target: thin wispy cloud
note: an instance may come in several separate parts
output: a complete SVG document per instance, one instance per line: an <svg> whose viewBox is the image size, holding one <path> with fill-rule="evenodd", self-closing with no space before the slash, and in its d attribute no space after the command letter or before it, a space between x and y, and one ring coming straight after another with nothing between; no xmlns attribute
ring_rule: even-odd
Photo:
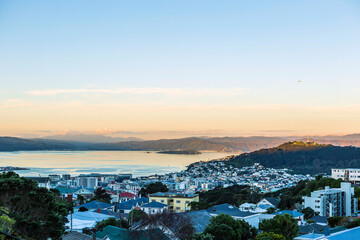
<svg viewBox="0 0 360 240"><path fill-rule="evenodd" d="M228 89L216 89L202 88L196 89L174 88L129 88L107 89L91 89L81 88L79 89L52 89L40 90L28 91L27 94L34 96L53 96L67 94L121 94L144 95L153 94L176 95L221 95L240 95L244 90L240 88Z"/></svg>

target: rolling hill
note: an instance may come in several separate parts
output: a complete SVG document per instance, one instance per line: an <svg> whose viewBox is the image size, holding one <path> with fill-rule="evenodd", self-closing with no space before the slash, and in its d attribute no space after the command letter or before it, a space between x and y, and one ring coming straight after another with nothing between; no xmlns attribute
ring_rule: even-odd
<svg viewBox="0 0 360 240"><path fill-rule="evenodd" d="M226 163L237 167L241 167L251 165L254 163L259 163L265 167L278 168L285 168L292 169L295 173L312 174L325 173L330 175L331 168L360 168L360 148L348 146L349 147L341 147L328 144L307 143L301 142L287 142L277 147L259 150L249 153L244 153L227 159Z"/></svg>

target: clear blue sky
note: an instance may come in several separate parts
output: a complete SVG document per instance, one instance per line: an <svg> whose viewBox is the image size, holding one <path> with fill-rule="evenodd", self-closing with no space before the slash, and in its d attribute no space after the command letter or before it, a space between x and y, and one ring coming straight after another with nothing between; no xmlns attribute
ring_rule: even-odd
<svg viewBox="0 0 360 240"><path fill-rule="evenodd" d="M116 131L143 132L198 131L202 134L218 131L225 135L257 134L265 132L307 134L347 133L360 131L357 123L360 119L360 1L328 1L137 1L27 1L5 0L0 3L0 115L5 116L0 122L0 135L25 133L71 131L101 131L98 129L112 129ZM27 124L18 119L29 119Z"/></svg>

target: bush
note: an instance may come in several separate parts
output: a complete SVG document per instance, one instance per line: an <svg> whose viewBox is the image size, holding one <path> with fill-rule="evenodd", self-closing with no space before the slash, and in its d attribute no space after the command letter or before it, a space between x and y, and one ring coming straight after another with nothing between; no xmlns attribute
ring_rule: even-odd
<svg viewBox="0 0 360 240"><path fill-rule="evenodd" d="M283 236L279 234L276 234L272 232L266 232L262 233L255 238L255 240L285 240L287 239Z"/></svg>

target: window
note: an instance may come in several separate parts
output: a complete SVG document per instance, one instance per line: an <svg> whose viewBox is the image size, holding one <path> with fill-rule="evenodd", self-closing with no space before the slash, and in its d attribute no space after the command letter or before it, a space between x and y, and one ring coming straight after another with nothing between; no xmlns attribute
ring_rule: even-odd
<svg viewBox="0 0 360 240"><path fill-rule="evenodd" d="M320 208L320 206L315 206L315 208Z"/></svg>
<svg viewBox="0 0 360 240"><path fill-rule="evenodd" d="M161 200L161 203L164 203L164 200Z"/></svg>
<svg viewBox="0 0 360 240"><path fill-rule="evenodd" d="M176 207L176 210L180 210L180 207Z"/></svg>
<svg viewBox="0 0 360 240"><path fill-rule="evenodd" d="M180 203L181 201L180 200L176 200L176 203Z"/></svg>
<svg viewBox="0 0 360 240"><path fill-rule="evenodd" d="M315 200L316 203L320 203L320 200Z"/></svg>

